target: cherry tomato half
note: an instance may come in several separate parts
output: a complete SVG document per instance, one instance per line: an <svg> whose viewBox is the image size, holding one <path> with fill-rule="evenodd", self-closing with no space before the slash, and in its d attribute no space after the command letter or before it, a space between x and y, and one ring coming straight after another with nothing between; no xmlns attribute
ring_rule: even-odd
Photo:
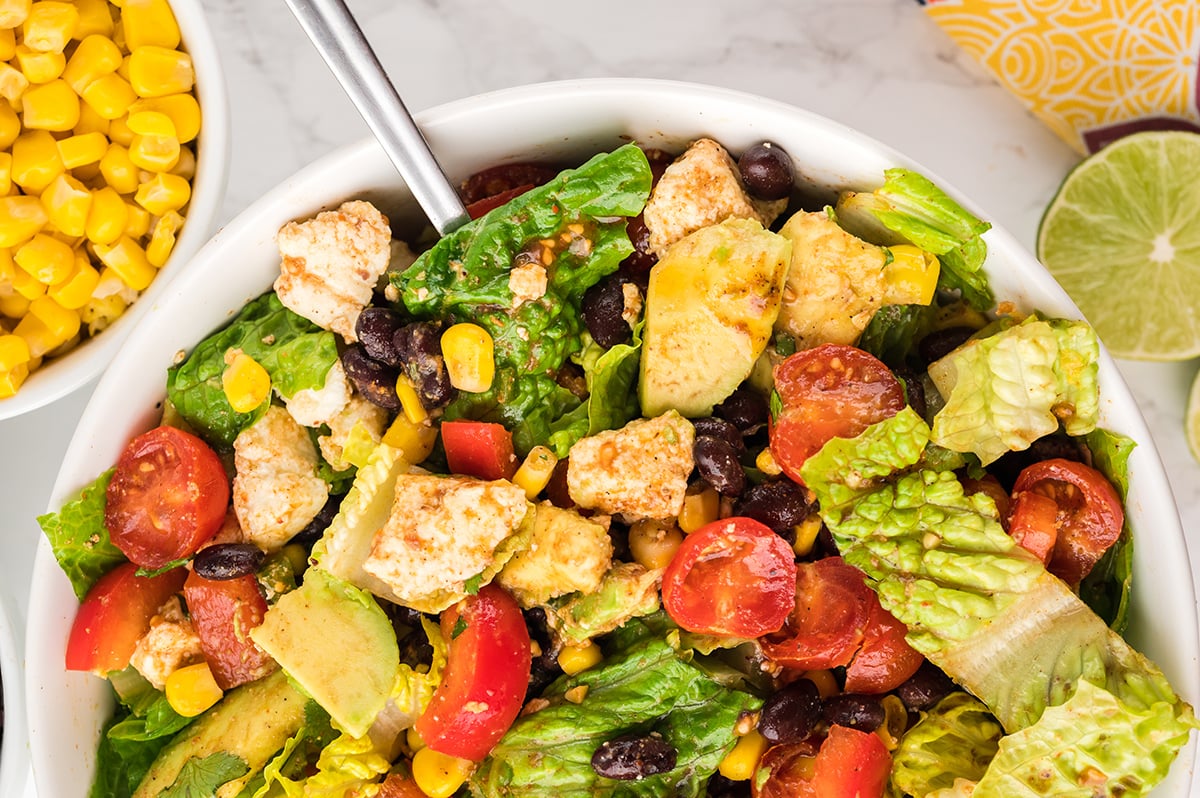
<svg viewBox="0 0 1200 798"><path fill-rule="evenodd" d="M250 639L249 632L261 624L267 610L267 604L253 573L225 581L208 579L191 572L183 588L185 600L204 653L217 684L224 690L259 679L273 671L276 663Z"/></svg>
<svg viewBox="0 0 1200 798"><path fill-rule="evenodd" d="M514 475L518 465L513 446L512 435L503 425L496 423L472 421L446 421L441 424L441 435L448 465L452 473L472 476L486 480L510 479Z"/></svg>
<svg viewBox="0 0 1200 798"><path fill-rule="evenodd" d="M662 588L663 606L674 621L687 630L712 635L754 638L780 629L795 603L796 566L793 551L786 541L762 523L746 517L731 517L708 524L687 535L664 573Z"/></svg>
<svg viewBox="0 0 1200 798"><path fill-rule="evenodd" d="M449 644L446 669L427 709L416 721L415 730L432 750L474 761L481 761L508 729L521 709L529 681L531 662L530 639L521 610L514 599L498 585L489 584L441 614L441 628Z"/></svg>
<svg viewBox="0 0 1200 798"><path fill-rule="evenodd" d="M68 640L65 658L66 670L90 671L102 676L127 667L137 642L149 629L151 619L168 599L182 589L186 575L186 569L176 568L155 577L137 576L138 565L124 562L100 578L86 595L77 612Z"/></svg>
<svg viewBox="0 0 1200 798"><path fill-rule="evenodd" d="M134 438L127 446L118 460L106 494L105 524L113 542L131 561L144 568L155 569L192 554L222 526L230 496L229 481L218 457L206 443L194 435L173 427L160 426Z"/></svg>
<svg viewBox="0 0 1200 798"><path fill-rule="evenodd" d="M1044 520L1038 522L1030 511L1021 512L1030 506L1029 500L1022 501L1023 494L1035 493L1052 500L1056 507L1053 532L1055 540L1047 569L1071 585L1078 584L1120 536L1124 521L1124 514L1119 495L1103 474L1091 467L1075 461L1058 458L1039 462L1024 468L1014 484L1014 508L1010 528L1031 527L1036 523L1048 535Z"/></svg>
<svg viewBox="0 0 1200 798"><path fill-rule="evenodd" d="M923 655L914 650L906 641L907 628L882 606L873 590L862 645L846 668L845 692L852 693L881 694L891 691L906 681L917 671L924 659Z"/></svg>
<svg viewBox="0 0 1200 798"><path fill-rule="evenodd" d="M783 405L781 414L772 420L770 431L770 451L782 470L795 481L802 482L800 470L806 460L831 439L837 437L854 437L871 425L894 415L906 405L902 386L885 364L866 352L850 346L826 344L790 355L774 371L775 389Z"/></svg>
<svg viewBox="0 0 1200 798"><path fill-rule="evenodd" d="M892 767L891 755L878 735L835 724L815 752L810 741L773 746L764 753L751 784L753 798L882 798Z"/></svg>
<svg viewBox="0 0 1200 798"><path fill-rule="evenodd" d="M783 665L803 670L818 670L848 665L862 644L869 619L872 599L878 602L860 570L847 564L839 557L829 557L813 562L799 563L790 613L780 632L766 636L762 642L763 653L769 658Z"/></svg>

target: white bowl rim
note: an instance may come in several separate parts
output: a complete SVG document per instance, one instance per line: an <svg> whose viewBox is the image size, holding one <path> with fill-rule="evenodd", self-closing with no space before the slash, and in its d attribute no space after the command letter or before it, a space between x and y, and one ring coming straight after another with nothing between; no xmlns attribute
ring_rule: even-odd
<svg viewBox="0 0 1200 798"><path fill-rule="evenodd" d="M49 404L71 393L98 376L114 358L124 340L162 295L171 279L182 270L213 233L227 184L231 138L228 91L218 49L200 0L169 0L182 32L185 48L192 56L197 75L196 88L203 115L201 136L198 140L197 165L187 217L170 257L151 284L109 328L62 356L51 360L31 373L14 396L0 399L0 420L16 417Z"/></svg>
<svg viewBox="0 0 1200 798"><path fill-rule="evenodd" d="M840 139L879 161L916 168L981 217L988 215L940 176L884 144L823 116L782 102L744 92L692 83L640 78L597 78L556 81L504 89L446 103L416 114L418 123L433 145L443 128L491 110L533 106L565 99L625 103L635 96L644 101L688 100L701 109L707 104L748 108L764 116L782 115ZM1197 621L1196 595L1182 526L1163 466L1143 417L1109 353L1101 347L1102 402L1115 409L1123 432L1140 443L1131 459L1139 505L1155 512L1164 540L1156 541L1155 574L1169 574L1171 583L1183 590L1181 606L1173 606L1169 625L1174 641L1169 648L1191 665L1169 673L1174 689L1195 707L1200 699L1200 625ZM318 190L321 176L342 164L362 159L385 160L375 140L367 138L345 146L304 167L256 201L211 239L193 260L203 263L219 258L227 240L236 240L267 220L283 218L272 206L305 187ZM136 347L132 336L99 384L81 418L52 493L49 508L54 510L93 477L79 467L86 460L87 430L103 423L100 406L105 397L120 395L120 375L117 367ZM1004 229L994 226L986 235L990 258L1011 259L1025 264L1021 277L1035 292L1053 298L1053 312L1064 317L1082 318L1076 306L1032 255ZM34 630L57 621L53 607L42 603L49 583L64 579L44 538L38 545L31 597L27 651L36 658L40 651ZM160 303L170 308L204 282L203 269L196 267L176 276ZM32 677L26 681L27 703L35 776L43 753L38 736L37 685ZM1194 780L1198 736L1193 734L1172 766L1171 778Z"/></svg>

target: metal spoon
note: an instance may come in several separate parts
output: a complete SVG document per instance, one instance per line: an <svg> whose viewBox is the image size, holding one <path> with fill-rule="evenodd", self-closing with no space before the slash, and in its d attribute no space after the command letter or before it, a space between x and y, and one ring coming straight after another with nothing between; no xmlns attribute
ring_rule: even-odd
<svg viewBox="0 0 1200 798"><path fill-rule="evenodd" d="M469 217L457 193L440 166L350 11L342 0L286 0L294 15L362 116L435 228L444 235L466 223Z"/></svg>

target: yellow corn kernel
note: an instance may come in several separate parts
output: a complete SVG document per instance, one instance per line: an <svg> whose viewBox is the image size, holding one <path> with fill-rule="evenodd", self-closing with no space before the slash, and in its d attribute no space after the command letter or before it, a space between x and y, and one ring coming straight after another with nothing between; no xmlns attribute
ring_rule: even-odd
<svg viewBox="0 0 1200 798"><path fill-rule="evenodd" d="M137 190L140 182L138 167L130 160L128 150L119 144L113 142L99 162L101 174L107 184L120 194L132 194Z"/></svg>
<svg viewBox="0 0 1200 798"><path fill-rule="evenodd" d="M75 50L67 61L62 77L81 96L89 84L102 76L115 73L122 63L123 56L120 50L112 40L102 35L89 35L79 42Z"/></svg>
<svg viewBox="0 0 1200 798"><path fill-rule="evenodd" d="M78 123L80 115L80 105L79 98L66 82L60 79L55 79L44 84L31 87L22 96L22 122L27 129L61 132L70 130Z"/></svg>
<svg viewBox="0 0 1200 798"><path fill-rule="evenodd" d="M557 456L547 447L539 445L531 449L515 473L512 479L513 483L524 490L527 497L531 501L543 491L551 479L558 461Z"/></svg>
<svg viewBox="0 0 1200 798"><path fill-rule="evenodd" d="M139 240L150 232L151 214L145 208L133 203L126 203L127 215L127 220L124 234L134 240Z"/></svg>
<svg viewBox="0 0 1200 798"><path fill-rule="evenodd" d="M69 245L50 235L38 233L14 252L14 262L44 285L51 285L61 282L69 276L75 265L75 254Z"/></svg>
<svg viewBox="0 0 1200 798"><path fill-rule="evenodd" d="M41 201L46 208L50 223L65 235L78 238L85 235L87 222L92 202L92 193L77 179L65 173L55 178L41 195Z"/></svg>
<svg viewBox="0 0 1200 798"><path fill-rule="evenodd" d="M21 132L21 122L16 112L6 103L0 103L0 149L8 150Z"/></svg>
<svg viewBox="0 0 1200 798"><path fill-rule="evenodd" d="M114 23L109 2L105 0L74 0L79 16L75 32L75 38L81 40L93 35L111 37L114 32Z"/></svg>
<svg viewBox="0 0 1200 798"><path fill-rule="evenodd" d="M440 345L450 382L458 390L474 393L486 392L491 386L495 374L494 343L489 333L478 325L470 323L458 323L450 327L442 334Z"/></svg>
<svg viewBox="0 0 1200 798"><path fill-rule="evenodd" d="M207 661L176 669L168 676L165 683L165 693L168 703L175 712L184 717L195 717L215 704L223 697L223 692L216 682Z"/></svg>
<svg viewBox="0 0 1200 798"><path fill-rule="evenodd" d="M13 160L12 171L12 180L28 193L39 194L59 175L65 171L55 138L48 130L28 130L19 136L13 144L12 151Z"/></svg>
<svg viewBox="0 0 1200 798"><path fill-rule="evenodd" d="M31 300L29 314L41 320L51 332L60 345L68 340L78 333L80 326L80 316L75 310L65 308L48 295Z"/></svg>
<svg viewBox="0 0 1200 798"><path fill-rule="evenodd" d="M180 147L178 163L168 172L190 181L195 176L196 164L195 155L190 147Z"/></svg>
<svg viewBox="0 0 1200 798"><path fill-rule="evenodd" d="M29 365L23 364L11 370L0 370L0 398L7 398L15 395L28 376L29 372Z"/></svg>
<svg viewBox="0 0 1200 798"><path fill-rule="evenodd" d="M27 77L18 69L5 62L0 62L0 96L11 102L17 102L30 85Z"/></svg>
<svg viewBox="0 0 1200 798"><path fill-rule="evenodd" d="M117 70L117 74L127 81L130 79L129 67L130 59L129 55L125 55ZM125 53L123 38L123 34L115 37L114 40L122 49Z"/></svg>
<svg viewBox="0 0 1200 798"><path fill-rule="evenodd" d="M64 280L48 289L47 295L66 309L77 310L87 304L99 282L100 277L99 273L91 264L89 259L83 253L76 253L76 263L74 271Z"/></svg>
<svg viewBox="0 0 1200 798"><path fill-rule="evenodd" d="M110 121L102 117L87 103L83 102L80 107L80 119L72 132L77 135L85 135L91 133L98 133L107 137Z"/></svg>
<svg viewBox="0 0 1200 798"><path fill-rule="evenodd" d="M157 271L147 258L143 249L130 237L123 235L112 245L94 245L94 251L101 262L113 270L128 287L140 292L149 286Z"/></svg>
<svg viewBox="0 0 1200 798"><path fill-rule="evenodd" d="M221 378L223 391L231 407L238 413L250 413L268 400L271 390L271 379L265 368L252 357L239 350L229 350L225 356L226 367L223 371Z"/></svg>
<svg viewBox="0 0 1200 798"><path fill-rule="evenodd" d="M564 645L558 654L557 661L559 665L567 675L574 675L589 669L600 663L602 659L602 653L599 646L590 641L582 645Z"/></svg>
<svg viewBox="0 0 1200 798"><path fill-rule="evenodd" d="M146 135L134 133L128 149L130 160L141 169L153 172L169 172L177 165L180 155L179 141L172 136ZM186 179L178 178L186 184Z"/></svg>
<svg viewBox="0 0 1200 798"><path fill-rule="evenodd" d="M129 83L139 97L158 97L190 91L194 84L195 75L190 55L180 51L151 45L131 49L129 60Z"/></svg>
<svg viewBox="0 0 1200 798"><path fill-rule="evenodd" d="M10 152L0 152L0 196L5 196L14 193L12 179L12 156Z"/></svg>
<svg viewBox="0 0 1200 798"><path fill-rule="evenodd" d="M160 268L166 263L175 245L177 234L182 226L184 219L177 211L168 211L153 223L146 249L147 257L154 266Z"/></svg>
<svg viewBox="0 0 1200 798"><path fill-rule="evenodd" d="M412 776L417 785L428 798L449 798L461 787L476 766L472 761L436 751L426 746L421 748L414 753L412 764Z"/></svg>
<svg viewBox="0 0 1200 798"><path fill-rule="evenodd" d="M39 358L63 343L67 339L58 339L42 320L32 313L32 302L30 302L30 311L18 323L14 329L14 333L25 340L32 357Z"/></svg>
<svg viewBox="0 0 1200 798"><path fill-rule="evenodd" d="M26 46L36 50L61 53L73 36L78 22L78 11L72 3L53 0L42 0L34 3L30 6L28 15L22 24L23 42Z"/></svg>
<svg viewBox="0 0 1200 798"><path fill-rule="evenodd" d="M793 546L794 552L799 556L805 556L811 552L822 527L822 521L819 514L814 512L807 517L799 524L794 527L796 537Z"/></svg>
<svg viewBox="0 0 1200 798"><path fill-rule="evenodd" d="M11 283L14 290L19 295L30 301L43 296L46 292L47 284L41 281L21 268L16 268L12 274Z"/></svg>
<svg viewBox="0 0 1200 798"><path fill-rule="evenodd" d="M0 316L5 316L9 318L18 319L22 318L27 314L30 300L18 292L14 292L9 294L0 291Z"/></svg>
<svg viewBox="0 0 1200 798"><path fill-rule="evenodd" d="M422 423L428 418L428 414L412 381L406 374L400 374L397 379L395 388L404 414L408 421L414 425Z"/></svg>
<svg viewBox="0 0 1200 798"><path fill-rule="evenodd" d="M95 335L109 326L124 313L130 302L120 292L101 297L94 296L80 311L81 322L87 325L89 335Z"/></svg>
<svg viewBox="0 0 1200 798"><path fill-rule="evenodd" d="M837 680L832 671L825 669L819 670L805 671L801 677L807 679L815 685L821 698L828 698L841 692Z"/></svg>
<svg viewBox="0 0 1200 798"><path fill-rule="evenodd" d="M0 60L7 61L15 57L16 51L16 39L14 30L10 27L0 27Z"/></svg>
<svg viewBox="0 0 1200 798"><path fill-rule="evenodd" d="M151 45L171 49L177 48L181 40L180 30L170 6L165 0L125 0L122 10L121 19L127 48L131 51L144 46Z"/></svg>
<svg viewBox="0 0 1200 798"><path fill-rule="evenodd" d="M14 28L22 25L29 15L31 6L31 0L0 0L0 27L9 28Z"/></svg>
<svg viewBox="0 0 1200 798"><path fill-rule="evenodd" d="M0 371L11 371L20 366L27 365L32 358L27 344L23 338L13 334L0 334Z"/></svg>
<svg viewBox="0 0 1200 798"><path fill-rule="evenodd" d="M643 519L634 523L629 530L628 539L630 554L635 562L650 570L665 569L675 555L683 541L683 533L677 525L656 520Z"/></svg>
<svg viewBox="0 0 1200 798"><path fill-rule="evenodd" d="M133 131L129 129L127 122L127 115L123 115L109 121L108 136L111 142L119 144L123 147L127 148L132 144L134 137Z"/></svg>
<svg viewBox="0 0 1200 798"><path fill-rule="evenodd" d="M115 72L102 75L89 83L81 93L83 100L89 105L103 118L113 120L126 114L130 106L136 100L137 95L130 83Z"/></svg>
<svg viewBox="0 0 1200 798"><path fill-rule="evenodd" d="M406 732L406 741L409 751L414 753L419 750L425 747L425 743L423 739L414 727L410 726Z"/></svg>
<svg viewBox="0 0 1200 798"><path fill-rule="evenodd" d="M407 461L414 464L423 462L432 453L437 437L437 429L428 423L412 423L402 412L392 423L382 437L382 442L399 450Z"/></svg>
<svg viewBox="0 0 1200 798"><path fill-rule="evenodd" d="M126 122L131 131L135 134L146 136L154 136L176 138L176 130L172 119L166 114L160 111L142 109L138 110L135 103L130 109Z"/></svg>
<svg viewBox="0 0 1200 798"><path fill-rule="evenodd" d="M49 218L39 198L35 196L13 195L0 198L0 247L14 247L26 241L43 228Z"/></svg>
<svg viewBox="0 0 1200 798"><path fill-rule="evenodd" d="M893 751L897 748L908 726L908 712L903 702L897 695L890 694L883 697L880 702L885 714L885 720L876 730L888 751Z"/></svg>
<svg viewBox="0 0 1200 798"><path fill-rule="evenodd" d="M66 169L71 170L87 164L98 163L107 150L109 142L103 134L98 132L90 132L70 136L57 141L60 157Z"/></svg>
<svg viewBox="0 0 1200 798"><path fill-rule="evenodd" d="M709 523L718 520L720 507L720 497L716 490L710 487L697 491L689 490L684 499L683 506L678 517L678 523L683 532L689 534Z"/></svg>
<svg viewBox="0 0 1200 798"><path fill-rule="evenodd" d="M769 448L764 448L756 458L755 464L758 469L768 476L778 476L783 472L774 458Z"/></svg>
<svg viewBox="0 0 1200 798"><path fill-rule="evenodd" d="M194 139L199 132L201 124L201 110L198 102L192 94L183 93L151 98L139 99L128 109L131 115L143 111L155 111L164 114L170 118L175 128L175 135L181 143L186 143Z"/></svg>
<svg viewBox="0 0 1200 798"><path fill-rule="evenodd" d="M756 730L752 730L739 738L734 746L725 756L719 764L718 769L721 775L733 781L747 781L754 775L761 757L768 747L768 743L761 733Z"/></svg>
<svg viewBox="0 0 1200 798"><path fill-rule="evenodd" d="M16 47L15 57L21 71L32 84L43 84L60 77L65 67L66 59L62 52L46 52L35 50L21 44Z"/></svg>
<svg viewBox="0 0 1200 798"><path fill-rule="evenodd" d="M903 244L889 247L892 259L884 268L884 281L883 304L914 304L929 305L933 298L940 270L940 263L935 255L913 245Z"/></svg>
<svg viewBox="0 0 1200 798"><path fill-rule="evenodd" d="M92 201L85 229L85 234L88 240L96 244L106 245L114 243L124 233L128 219L128 206L118 192L111 187L107 186L92 193Z"/></svg>

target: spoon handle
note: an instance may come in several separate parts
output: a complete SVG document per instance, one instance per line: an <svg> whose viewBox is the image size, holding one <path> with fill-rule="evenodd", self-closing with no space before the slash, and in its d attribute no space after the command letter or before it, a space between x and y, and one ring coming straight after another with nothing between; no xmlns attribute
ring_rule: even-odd
<svg viewBox="0 0 1200 798"><path fill-rule="evenodd" d="M435 228L444 235L466 223L468 215L454 188L448 180L349 9L342 0L286 0L294 15L362 116Z"/></svg>

